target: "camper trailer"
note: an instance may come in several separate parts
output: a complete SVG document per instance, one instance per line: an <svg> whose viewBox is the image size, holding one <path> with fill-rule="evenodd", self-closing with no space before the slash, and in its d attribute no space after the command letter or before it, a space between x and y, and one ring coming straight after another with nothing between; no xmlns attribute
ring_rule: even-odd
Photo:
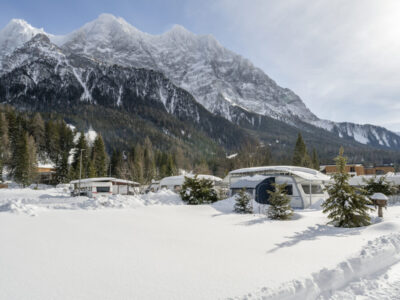
<svg viewBox="0 0 400 300"><path fill-rule="evenodd" d="M72 191L71 192L72 196L83 195L90 197L115 194L126 195L136 194L139 193L139 183L127 180L120 179L109 177L104 177L102 178L91 178L76 180L70 182Z"/></svg>
<svg viewBox="0 0 400 300"><path fill-rule="evenodd" d="M265 167L244 168L229 172L230 192L231 197L236 194L241 190L245 189L247 193L251 195L253 200L253 208L257 211L261 211L266 204L269 204L269 195L268 191L272 191L275 183L280 184L285 183L287 195L291 198L291 204L292 208L307 208L318 202L326 200L328 195L324 188L324 184L330 181L330 177L312 169L300 167L286 166L267 166Z"/></svg>
<svg viewBox="0 0 400 300"><path fill-rule="evenodd" d="M159 183L159 188L157 189L167 189L178 193L181 190L185 180L185 177L190 177L192 178L196 175L190 174L187 175L173 176L162 178ZM200 175L200 174L196 176L199 179L207 179L213 181L215 187L218 183L222 182L222 179L218 177L210 175Z"/></svg>

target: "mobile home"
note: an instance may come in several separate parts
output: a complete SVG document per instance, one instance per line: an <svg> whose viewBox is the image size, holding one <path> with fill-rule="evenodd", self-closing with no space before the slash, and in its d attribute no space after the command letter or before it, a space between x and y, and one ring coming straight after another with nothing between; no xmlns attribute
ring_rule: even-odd
<svg viewBox="0 0 400 300"><path fill-rule="evenodd" d="M127 180L120 179L109 177L103 177L101 178L88 178L79 180L75 180L70 182L72 190L72 195L84 195L90 197L115 194L126 195L135 194L139 193L139 183Z"/></svg>
<svg viewBox="0 0 400 300"><path fill-rule="evenodd" d="M328 195L324 188L324 184L330 181L330 177L315 170L307 168L290 166L267 166L261 167L245 168L232 171L229 173L230 191L231 196L237 194L241 189L245 189L252 197L253 201L253 207L256 211L261 209L267 204L269 204L269 195L268 191L273 191L273 183L282 184L287 184L286 191L291 200L291 204L292 208L307 208L318 202L326 200Z"/></svg>

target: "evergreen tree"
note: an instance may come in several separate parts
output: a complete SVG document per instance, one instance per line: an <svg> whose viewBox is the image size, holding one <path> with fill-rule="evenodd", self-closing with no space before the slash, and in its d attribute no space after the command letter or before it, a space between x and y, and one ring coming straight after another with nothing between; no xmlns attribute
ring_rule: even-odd
<svg viewBox="0 0 400 300"><path fill-rule="evenodd" d="M16 148L17 141L19 136L19 128L17 122L17 118L15 113L14 110L8 110L6 115L7 119L8 129L9 138L11 150L13 153Z"/></svg>
<svg viewBox="0 0 400 300"><path fill-rule="evenodd" d="M13 173L15 181L25 186L30 184L34 181L36 174L37 170L36 149L33 137L30 136L26 133L22 133L19 137L17 144L17 148L16 163L15 168Z"/></svg>
<svg viewBox="0 0 400 300"><path fill-rule="evenodd" d="M306 147L306 146L302 137L301 133L299 133L298 136L295 147L292 160L292 164L295 166L303 166L305 157L307 152Z"/></svg>
<svg viewBox="0 0 400 300"><path fill-rule="evenodd" d="M381 176L379 177L375 176L369 179L363 179L363 180L365 184L364 188L366 195L371 196L376 193L381 193L387 196L395 195L398 191L397 189L391 182L387 181L387 180L386 176Z"/></svg>
<svg viewBox="0 0 400 300"><path fill-rule="evenodd" d="M352 187L348 182L350 176L346 171L346 165L347 159L343 155L344 151L342 146L339 152L339 156L335 157L337 171L333 176L334 183L327 188L329 195L329 197L322 205L324 213L328 213L328 218L331 220L330 223L338 227L356 227L365 226L370 224L370 217L368 213L372 209L367 206L372 204L370 200L365 196L362 190Z"/></svg>
<svg viewBox="0 0 400 300"><path fill-rule="evenodd" d="M71 129L67 125L64 121L60 121L58 125L58 132L59 140L58 151L57 155L51 155L56 159L54 162L56 166L55 183L66 183L70 179L76 179L77 177L71 174L73 176L69 178L69 172L70 174L68 160L70 153L74 146L73 139L73 133Z"/></svg>
<svg viewBox="0 0 400 300"><path fill-rule="evenodd" d="M53 121L49 120L45 125L45 147L47 155L51 160L51 161L56 163L60 152L60 138L59 133L57 129L57 125Z"/></svg>
<svg viewBox="0 0 400 300"><path fill-rule="evenodd" d="M168 154L167 159L165 166L165 176L172 176L176 173L175 168L174 162L172 156L173 155L169 155Z"/></svg>
<svg viewBox="0 0 400 300"><path fill-rule="evenodd" d="M309 153L305 153L301 166L304 167L310 168L314 168L313 161L312 163L312 158L307 154Z"/></svg>
<svg viewBox="0 0 400 300"><path fill-rule="evenodd" d="M25 186L29 184L29 158L28 143L27 138L25 134L21 134L16 142L15 161L15 167L12 173L15 181Z"/></svg>
<svg viewBox="0 0 400 300"><path fill-rule="evenodd" d="M149 138L147 136L144 141L143 162L144 179L146 183L152 182L150 181L155 178L156 172L155 161L152 144Z"/></svg>
<svg viewBox="0 0 400 300"><path fill-rule="evenodd" d="M114 149L112 153L111 160L110 159L111 169L111 176L114 177L121 178L122 176L123 160L123 158L122 151Z"/></svg>
<svg viewBox="0 0 400 300"><path fill-rule="evenodd" d="M196 176L192 178L190 177L186 177L180 193L182 200L188 204L195 205L212 203L217 201L217 194L213 186L213 181L204 178L202 179L198 179L196 174Z"/></svg>
<svg viewBox="0 0 400 300"><path fill-rule="evenodd" d="M235 200L235 202L234 211L238 213L248 214L253 213L253 210L251 198L249 194L247 193L245 188L244 188L236 195Z"/></svg>
<svg viewBox="0 0 400 300"><path fill-rule="evenodd" d="M37 162L37 146L35 142L35 140L33 136L28 136L27 132L26 134L28 150L28 177L29 183L32 183L36 181L38 175L37 172L38 165Z"/></svg>
<svg viewBox="0 0 400 300"><path fill-rule="evenodd" d="M58 160L56 164L56 173L55 175L57 184L58 183L67 183L70 178L69 179L69 172L68 159L69 155L68 152L64 151L65 152L62 152L61 156ZM75 178L71 178L72 179L76 179L76 176Z"/></svg>
<svg viewBox="0 0 400 300"><path fill-rule="evenodd" d="M107 155L105 150L105 146L102 137L99 135L97 135L94 141L92 151L92 158L91 158L94 171L94 177L102 177L106 176L107 172Z"/></svg>
<svg viewBox="0 0 400 300"><path fill-rule="evenodd" d="M312 157L312 164L314 169L319 171L320 167L320 165L318 155L315 148L313 148Z"/></svg>
<svg viewBox="0 0 400 300"><path fill-rule="evenodd" d="M81 171L81 178L87 178L89 174L89 149L85 136L82 131L79 136L79 138L75 146L72 164L71 166L73 171L72 175L74 179L78 179Z"/></svg>
<svg viewBox="0 0 400 300"><path fill-rule="evenodd" d="M88 174L87 177L89 178L93 178L97 177L96 174L96 170L94 165L93 160L88 159L90 160L88 160L88 164L87 169L88 167L87 174Z"/></svg>
<svg viewBox="0 0 400 300"><path fill-rule="evenodd" d="M274 219L281 220L285 220L290 219L293 214L293 210L290 205L291 200L286 191L286 184L274 184L274 191L267 191L270 195L269 200L270 205L268 208L267 214L269 218Z"/></svg>
<svg viewBox="0 0 400 300"><path fill-rule="evenodd" d="M143 172L144 167L143 165L144 155L142 146L138 143L135 148L133 150L133 155L132 153L133 158L131 160L131 165L134 167L131 167L131 177L132 177L134 181L141 183L145 182L144 181L143 177L144 171Z"/></svg>
<svg viewBox="0 0 400 300"><path fill-rule="evenodd" d="M4 113L0 113L0 181L2 180L3 168L5 164L7 164L9 157L10 153L8 135L8 125L6 117Z"/></svg>
<svg viewBox="0 0 400 300"><path fill-rule="evenodd" d="M42 118L40 113L36 113L34 116L30 125L31 129L30 132L33 137L38 148L38 153L39 151L40 156L43 156L40 154L44 154L46 146L45 139L45 124Z"/></svg>

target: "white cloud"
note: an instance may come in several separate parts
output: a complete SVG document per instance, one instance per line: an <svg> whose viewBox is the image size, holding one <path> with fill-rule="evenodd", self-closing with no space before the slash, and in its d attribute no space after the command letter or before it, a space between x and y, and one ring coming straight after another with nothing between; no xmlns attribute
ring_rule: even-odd
<svg viewBox="0 0 400 300"><path fill-rule="evenodd" d="M258 0L246 1L224 0L208 4L206 11L196 17L198 22L204 25L205 17L213 20L202 27L211 31L229 48L242 54L252 61L280 84L293 90L299 94L312 111L320 117L340 121L350 121L360 123L370 123L387 126L391 129L400 131L400 124L397 116L400 112L400 1L392 0L295 0L275 1Z"/></svg>

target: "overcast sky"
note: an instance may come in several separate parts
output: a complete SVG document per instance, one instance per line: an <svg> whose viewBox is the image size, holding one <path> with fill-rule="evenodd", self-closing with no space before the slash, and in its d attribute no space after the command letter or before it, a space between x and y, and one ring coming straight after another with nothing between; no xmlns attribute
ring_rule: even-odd
<svg viewBox="0 0 400 300"><path fill-rule="evenodd" d="M155 34L164 32L175 24L180 24L198 34L212 34L225 46L251 60L254 64L262 69L281 86L290 88L301 97L308 107L319 117L336 121L347 121L380 125L396 131L400 131L400 32L400 1L394 0L276 0L216 0L190 1L172 0L168 1L98 0L82 1L16 0L5 3L1 0L0 26L4 27L11 18L22 18L36 27L43 27L48 33L65 34L96 18L100 13L107 12L122 17L140 30Z"/></svg>

